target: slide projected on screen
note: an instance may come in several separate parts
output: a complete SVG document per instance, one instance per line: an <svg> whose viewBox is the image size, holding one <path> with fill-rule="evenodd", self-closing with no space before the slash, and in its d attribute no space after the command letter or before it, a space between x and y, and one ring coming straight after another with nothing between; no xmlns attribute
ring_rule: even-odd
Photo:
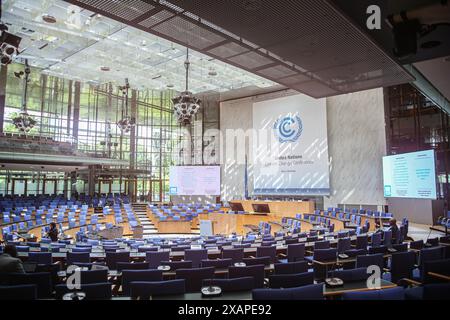
<svg viewBox="0 0 450 320"><path fill-rule="evenodd" d="M383 157L383 170L384 192L384 197L416 198L427 199L436 199L435 159L434 150L423 151Z"/></svg>
<svg viewBox="0 0 450 320"><path fill-rule="evenodd" d="M302 94L295 95L253 103L253 129L257 131L257 137L252 142L253 156L253 172L254 194L271 195L330 195L327 131L326 99L315 99Z"/></svg>
<svg viewBox="0 0 450 320"><path fill-rule="evenodd" d="M220 195L220 166L172 166L170 169L170 189L169 191L170 195L181 195L185 196L192 195Z"/></svg>

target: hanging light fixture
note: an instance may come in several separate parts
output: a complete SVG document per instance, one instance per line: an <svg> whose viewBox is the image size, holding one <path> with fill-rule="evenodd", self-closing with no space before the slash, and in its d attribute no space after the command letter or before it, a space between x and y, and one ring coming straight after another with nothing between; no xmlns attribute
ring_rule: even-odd
<svg viewBox="0 0 450 320"><path fill-rule="evenodd" d="M29 79L29 75L31 73L27 58L25 61L25 68L24 72L16 73L16 77L21 78L24 74L23 84L22 107L21 111L18 116L12 118L12 122L17 129L22 132L27 133L36 125L37 121L27 113L27 95Z"/></svg>
<svg viewBox="0 0 450 320"><path fill-rule="evenodd" d="M131 118L128 114L128 98L129 88L130 88L128 79L129 78L125 79L125 86L120 86L119 88L122 92L123 97L122 102L122 118L117 123L117 125L122 132L123 133L128 133L132 130L130 129L135 126L135 120Z"/></svg>
<svg viewBox="0 0 450 320"><path fill-rule="evenodd" d="M189 91L188 87L189 77L189 69L190 65L189 58L189 50L187 47L187 51L186 60L184 64L186 71L186 88L184 92L181 92L180 96L178 96L172 99L174 106L174 113L177 118L179 123L185 125L189 125L193 116L197 113L200 107L201 100L193 96L193 94Z"/></svg>

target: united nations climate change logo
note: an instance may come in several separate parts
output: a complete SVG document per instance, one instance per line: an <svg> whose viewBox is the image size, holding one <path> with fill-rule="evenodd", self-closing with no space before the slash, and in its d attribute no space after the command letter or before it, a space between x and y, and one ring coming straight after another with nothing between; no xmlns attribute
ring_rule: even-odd
<svg viewBox="0 0 450 320"><path fill-rule="evenodd" d="M274 129L276 137L278 138L281 143L286 142L293 142L297 141L300 137L302 133L303 129L302 121L298 115L293 116L287 115L289 116L281 117L275 121L274 125Z"/></svg>

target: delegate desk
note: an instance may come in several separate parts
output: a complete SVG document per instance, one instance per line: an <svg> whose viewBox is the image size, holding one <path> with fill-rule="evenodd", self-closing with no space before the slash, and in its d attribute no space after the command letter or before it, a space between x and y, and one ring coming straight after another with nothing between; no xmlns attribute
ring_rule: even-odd
<svg viewBox="0 0 450 320"><path fill-rule="evenodd" d="M314 214L305 214L309 216L314 216L318 218L322 217L323 218L330 219L333 224L335 225L334 229L335 231L339 231L345 229L346 229L346 224L350 222L350 220L348 219L340 219L332 216L328 216L320 214L316 214L312 213Z"/></svg>
<svg viewBox="0 0 450 320"><path fill-rule="evenodd" d="M158 233L167 234L189 234L192 232L191 227L191 221L183 220L165 220L159 221L155 218L154 222L156 229L157 227Z"/></svg>
<svg viewBox="0 0 450 320"><path fill-rule="evenodd" d="M310 213L314 212L315 205L313 201L273 201L251 200L235 200L230 202L230 204L234 203L243 205L242 206L245 212L251 212L255 211L253 205L264 204L268 205L272 217L295 217L296 214L301 213Z"/></svg>
<svg viewBox="0 0 450 320"><path fill-rule="evenodd" d="M230 214L231 213L210 213L208 214L199 214L199 220L211 220L213 224L213 228L214 234L228 234L235 233L239 235L244 235L250 231L245 225L258 225L261 221L268 222L275 219L270 214L260 213ZM281 222L281 218L278 218L279 222Z"/></svg>
<svg viewBox="0 0 450 320"><path fill-rule="evenodd" d="M205 297L200 293L188 293L179 295L157 296L152 296L153 300L252 300L252 291L242 291L240 292L223 292L220 296L212 297ZM391 282L382 279L379 288L368 288L366 281L349 282L340 287L336 288L329 288L324 285L323 288L323 294L325 298L330 299L348 292L356 292L376 290L392 288L396 287L397 285Z"/></svg>

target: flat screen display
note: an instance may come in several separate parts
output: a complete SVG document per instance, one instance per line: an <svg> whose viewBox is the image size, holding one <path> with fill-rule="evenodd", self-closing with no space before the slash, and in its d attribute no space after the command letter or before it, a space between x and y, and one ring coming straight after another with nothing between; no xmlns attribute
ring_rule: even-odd
<svg viewBox="0 0 450 320"><path fill-rule="evenodd" d="M436 199L436 185L435 162L435 157L434 150L423 151L401 154L383 157L383 170L384 192L385 197L411 198L426 199Z"/></svg>
<svg viewBox="0 0 450 320"><path fill-rule="evenodd" d="M197 195L213 195L217 196L220 195L220 166L172 166L170 169L170 187L169 191L170 195L180 195L184 196Z"/></svg>

